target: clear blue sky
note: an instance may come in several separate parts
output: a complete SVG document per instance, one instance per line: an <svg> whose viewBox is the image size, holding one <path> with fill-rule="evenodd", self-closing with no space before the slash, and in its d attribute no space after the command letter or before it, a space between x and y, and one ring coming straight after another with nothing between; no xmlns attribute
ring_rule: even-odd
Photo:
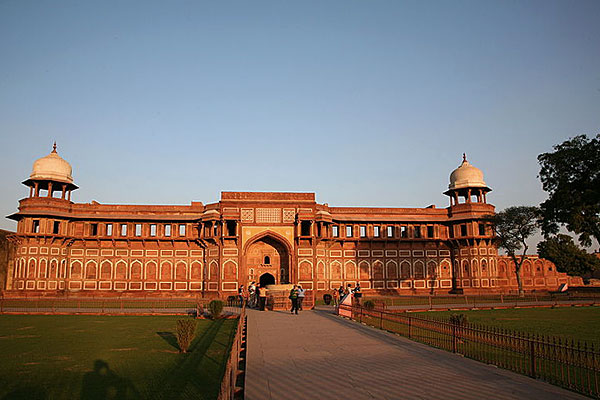
<svg viewBox="0 0 600 400"><path fill-rule="evenodd" d="M217 202L222 190L257 191L316 191L318 201L338 206L445 206L448 177L466 151L470 161L484 171L487 184L494 189L488 199L500 209L512 205L537 204L546 198L539 182L536 156L573 135L600 133L600 1L271 1L208 2L194 1L16 1L0 1L0 132L2 140L0 210L3 215L12 214L28 190L19 183L28 177L34 160L47 154L56 139L60 155L71 163L79 190L73 194L76 202L186 204L192 201ZM0 228L15 229L12 221L1 219Z"/></svg>

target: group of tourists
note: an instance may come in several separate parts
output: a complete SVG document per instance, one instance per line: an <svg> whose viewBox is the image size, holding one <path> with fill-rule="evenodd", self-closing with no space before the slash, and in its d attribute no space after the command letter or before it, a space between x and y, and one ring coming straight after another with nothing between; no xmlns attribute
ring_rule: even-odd
<svg viewBox="0 0 600 400"><path fill-rule="evenodd" d="M360 305L360 300L362 296L361 287L358 281L353 289L350 283L344 288L343 284L337 289L333 289L332 294L333 305L338 306L343 301L345 297L349 295L353 295L356 302Z"/></svg>
<svg viewBox="0 0 600 400"><path fill-rule="evenodd" d="M301 285L294 285L290 292L289 297L292 303L291 313L297 315L299 310L302 310L302 304L305 297L305 291Z"/></svg>
<svg viewBox="0 0 600 400"><path fill-rule="evenodd" d="M244 285L240 285L238 289L238 295L240 306L244 304L248 307L258 309L261 311L265 310L267 295L266 287L262 287L253 280L246 291Z"/></svg>

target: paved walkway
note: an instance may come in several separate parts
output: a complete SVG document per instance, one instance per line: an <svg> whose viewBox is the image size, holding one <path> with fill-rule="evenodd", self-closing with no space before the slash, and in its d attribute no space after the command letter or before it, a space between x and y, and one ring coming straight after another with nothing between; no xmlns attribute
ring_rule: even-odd
<svg viewBox="0 0 600 400"><path fill-rule="evenodd" d="M585 399L578 395L543 382L439 350L335 316L328 309L313 311L303 311L298 316L283 312L261 312L253 310L248 310L247 357L245 388L246 400L287 399L389 399Z"/></svg>

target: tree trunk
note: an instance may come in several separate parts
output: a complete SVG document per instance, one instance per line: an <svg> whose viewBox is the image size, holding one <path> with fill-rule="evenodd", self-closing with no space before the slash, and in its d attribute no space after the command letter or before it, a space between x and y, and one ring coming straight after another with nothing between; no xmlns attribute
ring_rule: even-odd
<svg viewBox="0 0 600 400"><path fill-rule="evenodd" d="M520 263L515 254L510 255L514 263L515 267L515 271L517 282L518 288L518 292L520 297L524 297L524 293L522 280L521 275L521 267L523 262L523 258L521 258Z"/></svg>

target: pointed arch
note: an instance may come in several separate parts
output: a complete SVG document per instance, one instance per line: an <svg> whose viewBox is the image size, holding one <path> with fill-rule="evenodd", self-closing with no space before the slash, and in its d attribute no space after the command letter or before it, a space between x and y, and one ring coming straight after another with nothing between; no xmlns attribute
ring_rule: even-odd
<svg viewBox="0 0 600 400"><path fill-rule="evenodd" d="M115 268L115 279L118 280L126 280L127 278L127 272L128 266L126 261L122 259L118 261L117 262Z"/></svg>
<svg viewBox="0 0 600 400"><path fill-rule="evenodd" d="M418 260L414 262L413 267L413 275L415 279L424 279L426 274L425 273L425 265L423 261L419 260Z"/></svg>
<svg viewBox="0 0 600 400"><path fill-rule="evenodd" d="M437 263L433 260L429 260L427 263L427 278L430 279L435 279L439 278L439 273Z"/></svg>
<svg viewBox="0 0 600 400"><path fill-rule="evenodd" d="M372 267L372 273L373 279L379 280L383 280L384 278L384 268L383 263L379 260L377 260L373 262Z"/></svg>
<svg viewBox="0 0 600 400"><path fill-rule="evenodd" d="M158 273L157 262L153 260L151 260L146 263L145 268L145 279L148 280L153 280L151 281L157 280L158 276Z"/></svg>
<svg viewBox="0 0 600 400"><path fill-rule="evenodd" d="M34 278L36 277L36 273L37 261L35 258L30 258L28 262L27 274L27 278Z"/></svg>
<svg viewBox="0 0 600 400"><path fill-rule="evenodd" d="M192 262L190 275L191 280L198 280L202 279L202 262L196 260Z"/></svg>
<svg viewBox="0 0 600 400"><path fill-rule="evenodd" d="M160 280L163 281L171 281L173 278L173 264L169 261L163 261L160 266Z"/></svg>
<svg viewBox="0 0 600 400"><path fill-rule="evenodd" d="M218 281L219 277L219 266L217 261L215 260L211 260L209 264L209 280L214 282Z"/></svg>
<svg viewBox="0 0 600 400"><path fill-rule="evenodd" d="M77 260L73 260L71 263L70 268L70 273L69 275L71 279L81 279L82 277L82 271L83 267L81 261Z"/></svg>
<svg viewBox="0 0 600 400"><path fill-rule="evenodd" d="M322 280L326 279L326 277L325 264L323 260L319 260L317 263L317 279Z"/></svg>
<svg viewBox="0 0 600 400"><path fill-rule="evenodd" d="M358 276L356 263L353 261L346 261L345 266L344 264L345 275L345 279L348 280L357 280Z"/></svg>
<svg viewBox="0 0 600 400"><path fill-rule="evenodd" d="M50 262L50 267L48 275L49 278L54 279L58 278L58 260L55 258L53 258Z"/></svg>
<svg viewBox="0 0 600 400"><path fill-rule="evenodd" d="M85 279L91 279L89 280L97 279L97 263L93 260L91 260L86 263L85 268Z"/></svg>
<svg viewBox="0 0 600 400"><path fill-rule="evenodd" d="M47 278L48 272L48 268L47 266L48 262L46 258L43 258L39 260L39 266L38 277L41 278Z"/></svg>
<svg viewBox="0 0 600 400"><path fill-rule="evenodd" d="M62 259L60 265L60 278L65 279L67 278L67 261L66 259Z"/></svg>
<svg viewBox="0 0 600 400"><path fill-rule="evenodd" d="M237 264L235 261L231 260L227 260L223 265L223 279L229 281L237 280L238 276L238 271Z"/></svg>
<svg viewBox="0 0 600 400"><path fill-rule="evenodd" d="M367 280L371 279L371 274L370 265L368 261L367 260L363 260L359 262L359 278L362 280Z"/></svg>
<svg viewBox="0 0 600 400"><path fill-rule="evenodd" d="M142 270L142 265L141 261L137 260L135 260L131 262L130 267L130 279L135 280L141 280L143 275Z"/></svg>
<svg viewBox="0 0 600 400"><path fill-rule="evenodd" d="M109 260L103 260L100 265L100 279L105 280L111 280L113 276L112 271L112 262Z"/></svg>
<svg viewBox="0 0 600 400"><path fill-rule="evenodd" d="M398 279L398 266L396 261L392 260L388 260L386 263L386 277L387 279L391 279L393 280Z"/></svg>
<svg viewBox="0 0 600 400"><path fill-rule="evenodd" d="M409 261L405 260L401 262L400 267L400 271L401 279L411 279L411 265Z"/></svg>
<svg viewBox="0 0 600 400"><path fill-rule="evenodd" d="M335 260L330 263L330 273L331 279L341 280L342 278L342 265L340 261L336 260Z"/></svg>

